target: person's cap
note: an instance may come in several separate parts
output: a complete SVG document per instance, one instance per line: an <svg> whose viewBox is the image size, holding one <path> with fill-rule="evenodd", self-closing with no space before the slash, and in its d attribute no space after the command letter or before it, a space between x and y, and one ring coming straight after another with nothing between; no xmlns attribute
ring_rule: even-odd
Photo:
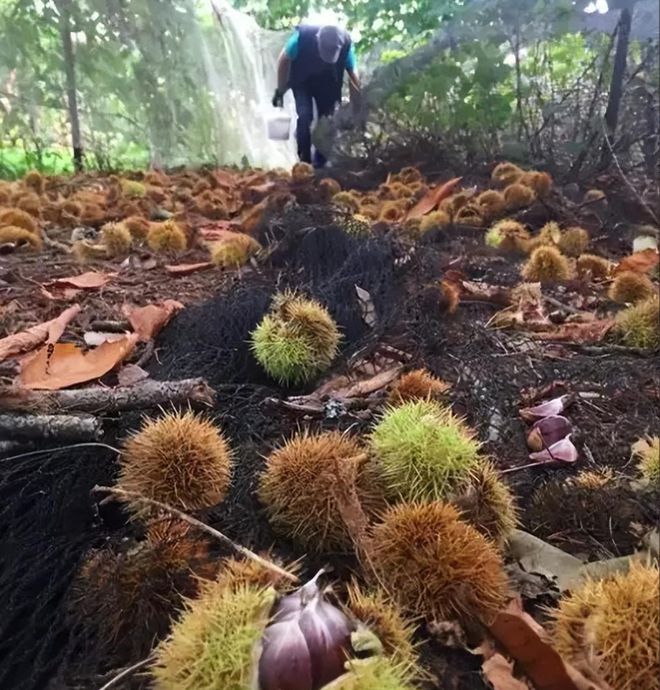
<svg viewBox="0 0 660 690"><path fill-rule="evenodd" d="M317 35L319 53L322 60L327 63L334 64L338 61L341 52L346 40L345 34L342 30L335 26L328 25L320 28Z"/></svg>

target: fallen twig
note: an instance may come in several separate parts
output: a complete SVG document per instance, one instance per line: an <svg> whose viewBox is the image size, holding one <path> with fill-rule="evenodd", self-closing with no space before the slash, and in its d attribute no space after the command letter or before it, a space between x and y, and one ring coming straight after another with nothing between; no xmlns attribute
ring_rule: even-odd
<svg viewBox="0 0 660 690"><path fill-rule="evenodd" d="M106 493L111 494L103 502L110 498L129 499L152 506L170 514L207 533L244 556L258 563L264 567L293 582L298 582L298 577L246 548L234 542L217 530L172 506L144 496L136 492L126 490L115 487L109 487L96 485L91 490L95 493Z"/></svg>
<svg viewBox="0 0 660 690"><path fill-rule="evenodd" d="M202 377L177 381L161 381L147 380L141 381L139 386L122 386L111 388L96 386L81 389L41 391L12 387L0 387L0 409L29 412L52 413L66 411L109 413L154 407L168 403L195 403L208 406L214 405L215 393Z"/></svg>
<svg viewBox="0 0 660 690"><path fill-rule="evenodd" d="M0 436L10 440L47 440L82 441L101 438L102 428L100 420L90 415L81 416L77 415L38 415L4 414L0 416Z"/></svg>
<svg viewBox="0 0 660 690"><path fill-rule="evenodd" d="M569 305L564 304L558 300L550 296L544 295L543 298L550 304L561 310L566 311L570 313L578 315L587 313Z"/></svg>

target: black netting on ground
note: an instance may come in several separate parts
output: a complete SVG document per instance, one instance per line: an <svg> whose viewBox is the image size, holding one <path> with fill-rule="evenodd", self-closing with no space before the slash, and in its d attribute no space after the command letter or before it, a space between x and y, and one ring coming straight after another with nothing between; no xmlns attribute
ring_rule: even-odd
<svg viewBox="0 0 660 690"><path fill-rule="evenodd" d="M69 589L81 559L89 548L102 542L104 531L89 490L96 484L112 482L115 454L100 447L54 451L13 460L0 458L0 537L2 545L2 563L0 569L0 659L0 687L15 690L35 690L44 688L70 660L78 645L76 635L72 635L66 602Z"/></svg>
<svg viewBox="0 0 660 690"><path fill-rule="evenodd" d="M297 214L293 223L279 221L289 229L281 240L262 276L252 285L237 284L228 291L202 304L190 307L179 313L161 334L157 342L158 356L152 362L150 372L156 378L177 379L193 376L204 376L212 386L230 382L269 383L252 355L249 346L250 334L267 311L273 294L278 290L293 288L318 299L326 306L342 331L344 351L349 352L373 330L365 323L356 285L368 292L373 303L380 328L386 324L397 307L397 290L395 276L393 246L387 238L352 237L335 225L309 226L304 216Z"/></svg>

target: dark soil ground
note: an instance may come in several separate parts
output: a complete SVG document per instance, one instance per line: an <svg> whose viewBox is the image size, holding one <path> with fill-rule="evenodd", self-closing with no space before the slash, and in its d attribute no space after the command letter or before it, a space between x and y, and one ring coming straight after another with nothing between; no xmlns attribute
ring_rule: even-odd
<svg viewBox="0 0 660 690"><path fill-rule="evenodd" d="M127 267L101 292L83 296L83 317L69 333L79 336L91 319L116 319L118 302L176 298L188 305L161 334L148 370L158 380L204 375L219 394L212 415L230 438L237 457L229 498L202 517L239 543L258 551L270 549L286 563L304 555L297 547L273 533L254 492L267 452L303 425L366 432L374 420L374 411L349 412L337 419L308 417L287 410L276 401L296 391L282 391L267 380L245 345L276 289L294 286L324 301L344 333L343 352L332 373L343 371L351 357L387 344L410 355L410 367L425 366L452 386L448 397L457 412L464 414L500 470L512 470L528 462L525 427L517 411L530 402L564 392L588 392L598 395L576 400L570 411L580 458L575 466L530 469L506 474L520 504L522 528L535 531L525 515L532 493L546 481L556 482L583 469L607 467L633 477L629 446L643 435L660 433L658 410L660 383L657 353L643 356L606 348L593 350L565 344L550 346L521 332L491 330L485 324L499 307L493 303L463 301L454 315L429 309L428 290L450 269L460 269L468 280L509 287L519 282L519 259L484 249L479 230L459 228L438 234L413 248L389 234L367 239L349 237L329 223L325 211L309 208L273 222L268 230L279 243L267 264L235 273L204 272L173 280L160 265ZM118 669L140 658L118 658L113 650L99 650L87 628L70 614L69 598L72 580L88 549L131 536L132 528L116 505L99 506L89 490L96 484L111 484L116 471L116 453L100 448L75 448L0 460L0 536L2 540L0 650L0 687L15 690L97 688ZM38 260L12 261L0 274L3 292L14 302L15 318L26 323L55 316L62 306L40 295L40 282L77 271L68 258L40 256ZM426 639L422 648L423 659L438 680L427 687L472 690L483 688L478 658ZM610 541L579 540L573 551L590 560L617 554L623 539L612 533ZM142 413L104 419L107 444L116 445L141 423ZM358 568L348 553L306 560L306 571L330 564L338 577ZM615 230L601 229L598 251L615 259L630 251ZM370 292L379 318L374 329L364 323L355 295L355 284ZM536 227L550 211L536 208ZM139 677L117 687L137 687L144 684ZM553 288L560 302L567 295L559 288Z"/></svg>

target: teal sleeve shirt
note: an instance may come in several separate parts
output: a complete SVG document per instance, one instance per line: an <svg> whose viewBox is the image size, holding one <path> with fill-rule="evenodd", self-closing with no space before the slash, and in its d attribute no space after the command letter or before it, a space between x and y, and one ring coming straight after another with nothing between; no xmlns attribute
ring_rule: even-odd
<svg viewBox="0 0 660 690"><path fill-rule="evenodd" d="M295 30L285 45L284 51L287 57L291 60L295 60L298 54L298 48L299 34L297 30ZM347 57L346 65L346 69L350 71L355 71L356 67L356 60L354 48L354 45L351 41L351 43Z"/></svg>

